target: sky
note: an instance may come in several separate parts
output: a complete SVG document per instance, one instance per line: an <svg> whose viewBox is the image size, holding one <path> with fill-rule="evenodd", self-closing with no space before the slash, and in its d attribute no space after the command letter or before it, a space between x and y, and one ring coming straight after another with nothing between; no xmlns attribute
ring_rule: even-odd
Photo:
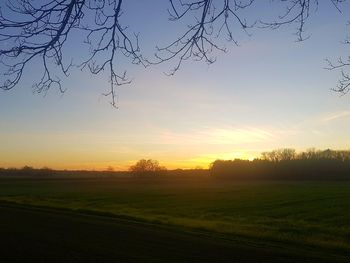
<svg viewBox="0 0 350 263"><path fill-rule="evenodd" d="M217 61L211 65L190 60L186 62L174 76L169 77L163 74L174 66L174 62L146 68L132 65L123 60L116 65L120 68L126 68L133 80L130 85L118 87L118 110L111 107L108 99L102 95L109 87L106 74L91 76L88 72L76 70L62 83L67 91L63 94L54 89L44 94L34 94L31 85L40 66L34 63L19 85L10 91L0 91L0 167L20 167L27 165L40 168L45 166L57 169L89 169L102 170L110 166L122 171L140 159L155 159L168 168L205 168L216 159L252 159L258 157L261 152L279 148L290 147L300 151L313 147L321 149L350 149L350 94L342 96L330 89L335 88L340 72L325 70L325 58L335 59L349 54L349 47L341 43L350 30L346 24L349 4L345 5L342 15L329 4L322 2L307 26L308 40L298 43L294 34L295 25L278 30L252 29L249 36L238 32L239 47L223 42L228 48L228 53L216 53ZM140 33L142 47L147 55L153 55L156 45L166 44L184 30L184 24L173 24L167 21L166 2L158 0L148 4L144 1L129 1L124 8L123 22ZM73 39L69 44L68 55L83 56L81 44ZM259 13L268 16L278 11L260 6L252 12L252 17Z"/></svg>

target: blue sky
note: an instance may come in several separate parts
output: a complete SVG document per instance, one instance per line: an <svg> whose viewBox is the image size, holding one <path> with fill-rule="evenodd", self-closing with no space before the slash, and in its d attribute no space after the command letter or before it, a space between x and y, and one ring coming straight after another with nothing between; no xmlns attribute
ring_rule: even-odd
<svg viewBox="0 0 350 263"><path fill-rule="evenodd" d="M107 75L92 76L87 72L75 71L63 83L67 91L63 95L53 88L45 96L32 93L31 83L37 72L39 65L33 65L20 84L9 92L0 91L0 166L8 167L30 165L37 167L46 166L62 169L103 169L110 165L118 169L124 169L137 160L143 158L152 158L169 167L191 168L197 166L207 167L214 159L255 158L263 151L284 147L291 147L302 150L312 147L321 148L350 149L350 95L341 96L331 90L337 83L339 73L325 70L325 58L335 59L348 54L349 48L341 43L350 30L346 24L349 5L344 5L344 11L341 15L329 5L321 3L318 11L307 26L307 32L312 36L306 42L295 42L294 26L272 31L265 29L251 29L252 37L239 33L240 46L236 47L227 43L229 53L217 53L217 61L211 65L188 60L175 76L169 77L163 74L175 64L165 64L148 68L132 66L122 59L118 67L127 69L133 80L132 84L118 88L118 109L111 108L108 99L100 94L108 89ZM173 39L181 29L181 25L169 25L163 0L150 5L142 1L130 1L125 8L125 23L140 33L145 54L151 55L157 43L164 44ZM68 54L82 55L79 42L71 41ZM261 12L268 17L277 10L256 9L253 13Z"/></svg>

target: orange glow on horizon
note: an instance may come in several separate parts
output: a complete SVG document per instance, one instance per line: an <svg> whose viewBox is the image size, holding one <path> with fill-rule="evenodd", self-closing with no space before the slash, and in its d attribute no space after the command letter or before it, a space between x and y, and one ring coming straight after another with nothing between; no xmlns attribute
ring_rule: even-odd
<svg viewBox="0 0 350 263"><path fill-rule="evenodd" d="M113 168L114 171L127 171L131 165L135 164L139 159L137 159L120 162L115 161L87 162L83 162L82 160L74 162L70 162L66 163L62 162L56 162L53 160L31 162L25 163L10 162L4 163L0 163L0 167L7 168L21 168L27 165L36 168L40 168L47 167L52 169L63 170L84 170L105 171L110 168ZM153 159L159 161L160 164L170 170L177 169L189 169L200 168L205 169L209 168L210 164L216 160L220 159L223 160L230 160L237 159L252 160L260 155L249 152L238 152L236 153L206 154L195 157L188 159L181 159L170 161L154 157L144 158L139 158L142 159Z"/></svg>

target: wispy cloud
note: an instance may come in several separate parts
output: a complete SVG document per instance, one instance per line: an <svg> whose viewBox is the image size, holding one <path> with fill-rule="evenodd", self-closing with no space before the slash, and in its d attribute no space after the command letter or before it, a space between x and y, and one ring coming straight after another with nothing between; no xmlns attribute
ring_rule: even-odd
<svg viewBox="0 0 350 263"><path fill-rule="evenodd" d="M213 145L228 144L232 145L237 144L251 143L260 142L273 139L275 136L272 132L263 129L247 127L248 128L211 128L206 130L189 132L185 133L178 133L170 131L163 131L160 137L162 142L168 144L184 144L188 145L201 144L211 144Z"/></svg>
<svg viewBox="0 0 350 263"><path fill-rule="evenodd" d="M322 122L329 122L344 118L350 117L350 111L340 111L342 112L337 112L328 114L328 115L323 118L322 117Z"/></svg>

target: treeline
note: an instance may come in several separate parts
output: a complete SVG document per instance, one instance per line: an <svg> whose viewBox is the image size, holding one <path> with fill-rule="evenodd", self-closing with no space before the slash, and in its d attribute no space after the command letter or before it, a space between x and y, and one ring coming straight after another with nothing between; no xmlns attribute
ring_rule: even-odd
<svg viewBox="0 0 350 263"><path fill-rule="evenodd" d="M144 171L132 168L128 171L112 171L108 170L104 171L78 170L55 170L48 168L39 168L39 169L28 166L21 168L0 168L0 177L25 177L29 178L34 177L46 178L53 177L57 177L92 178L102 178L123 177L127 178L134 177L188 177L198 177L209 176L209 169L178 169L172 170L160 169L162 170L155 169L155 173L147 169Z"/></svg>
<svg viewBox="0 0 350 263"><path fill-rule="evenodd" d="M265 152L261 154L261 158L256 159L252 161L236 159L234 160L217 160L213 162L210 168L210 172L212 176L223 178L250 179L291 179L312 180L323 179L327 180L332 179L350 179L350 151L324 150L319 150L311 149L304 152L297 153L294 149L280 149L269 152Z"/></svg>
<svg viewBox="0 0 350 263"><path fill-rule="evenodd" d="M263 152L261 155L261 160L265 160L275 162L293 160L329 160L350 161L350 151L346 150L329 150L331 149L323 150L317 150L314 148L309 149L303 152L297 153L295 149L289 148L285 148L283 149L279 149L268 152Z"/></svg>
<svg viewBox="0 0 350 263"><path fill-rule="evenodd" d="M22 168L0 168L0 176L19 177L43 177L41 178L50 177L78 177L76 178L83 177L96 177L101 178L105 177L124 176L129 176L129 172L121 171L99 171L77 170L55 170L47 167L41 168L34 168L29 166L25 166Z"/></svg>
<svg viewBox="0 0 350 263"><path fill-rule="evenodd" d="M17 168L10 168L4 169L6 168L0 168L0 176L30 176L34 177L39 176L45 177L43 176L51 176L55 174L57 172L47 167L46 167L38 169L28 166L24 166L24 167L19 169Z"/></svg>

